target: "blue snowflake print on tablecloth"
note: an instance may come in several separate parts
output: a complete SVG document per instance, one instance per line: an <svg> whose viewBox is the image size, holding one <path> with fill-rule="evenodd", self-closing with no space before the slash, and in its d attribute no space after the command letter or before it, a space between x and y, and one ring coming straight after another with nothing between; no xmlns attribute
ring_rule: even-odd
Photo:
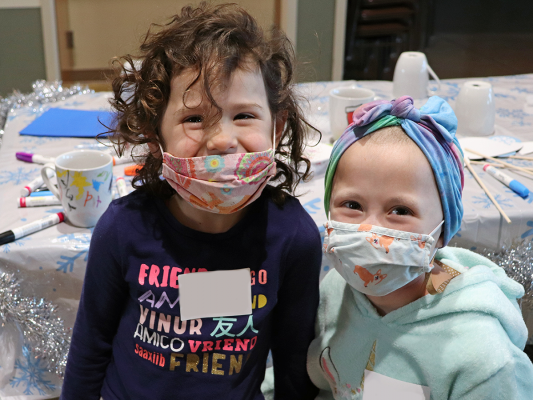
<svg viewBox="0 0 533 400"><path fill-rule="evenodd" d="M526 231L521 235L522 240L528 237L533 235L533 229L530 229ZM525 224L529 227L533 228L533 221L529 221Z"/></svg>
<svg viewBox="0 0 533 400"><path fill-rule="evenodd" d="M0 185L9 183L13 183L15 185L19 185L23 183L27 183L29 182L38 176L37 172L41 170L37 168L30 169L32 170L27 170L23 167L19 167L18 169L14 170L4 170L0 171Z"/></svg>
<svg viewBox="0 0 533 400"><path fill-rule="evenodd" d="M56 270L64 273L73 272L74 265L77 259L83 256L86 263L88 256L88 252L93 229L91 229L91 234L77 234L73 233L59 236L57 239L60 242L69 243L68 250L73 250L77 252L72 256L66 255L60 255L60 259L56 262L59 266Z"/></svg>
<svg viewBox="0 0 533 400"><path fill-rule="evenodd" d="M513 119L512 125L525 126L531 125L530 121L525 123L524 118L532 116L520 109L513 109L513 110L502 108L498 108L495 113L500 117Z"/></svg>
<svg viewBox="0 0 533 400"><path fill-rule="evenodd" d="M57 137L53 137L33 136L26 136L20 140L20 143L30 143L39 146L41 146L50 142L57 141L61 140L63 138Z"/></svg>
<svg viewBox="0 0 533 400"><path fill-rule="evenodd" d="M516 97L514 96L501 93L494 93L494 97L497 98L506 98L516 100Z"/></svg>
<svg viewBox="0 0 533 400"><path fill-rule="evenodd" d="M1 252L5 253L9 253L12 249L11 248L16 245L16 246L20 247L24 246L26 241L31 239L31 237L23 237L13 242L5 244L6 245L0 246Z"/></svg>
<svg viewBox="0 0 533 400"><path fill-rule="evenodd" d="M494 206L492 202L489 197L485 194L484 194L480 196L474 196L472 197L473 201L473 203L481 205L482 207L486 209L492 207L490 206ZM500 195L499 195L494 196L494 197L497 203L502 207L514 207L510 199L506 198L504 198Z"/></svg>
<svg viewBox="0 0 533 400"><path fill-rule="evenodd" d="M51 381L45 379L45 375L49 372L45 369L45 364L42 360L31 355L31 351L27 347L23 347L23 356L15 361L15 376L8 381L13 388L18 387L21 385L26 387L23 392L26 395L34 395L36 389L39 395L46 395L56 390L56 385L52 384Z"/></svg>
<svg viewBox="0 0 533 400"><path fill-rule="evenodd" d="M529 204L531 204L533 201L533 196L531 193L525 198L522 197L515 192L511 190L505 190L505 193L511 194L513 197L517 197L525 201Z"/></svg>
<svg viewBox="0 0 533 400"><path fill-rule="evenodd" d="M314 214L321 209L320 207L321 199L319 198L315 198L304 204L303 205L304 209L310 214ZM318 202L318 206L317 204Z"/></svg>
<svg viewBox="0 0 533 400"><path fill-rule="evenodd" d="M434 85L430 87L431 90L435 90L437 91L437 95L447 101L452 100L454 100L459 93L460 89L458 83L450 83L446 82L448 83L442 83L440 91L436 85Z"/></svg>
<svg viewBox="0 0 533 400"><path fill-rule="evenodd" d="M533 94L533 90L523 87L516 87L509 90L514 91L515 91L519 93Z"/></svg>

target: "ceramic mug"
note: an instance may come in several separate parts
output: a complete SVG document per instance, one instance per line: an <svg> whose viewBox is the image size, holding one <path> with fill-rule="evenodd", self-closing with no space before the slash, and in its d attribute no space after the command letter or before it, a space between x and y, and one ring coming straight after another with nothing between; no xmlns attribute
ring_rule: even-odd
<svg viewBox="0 0 533 400"><path fill-rule="evenodd" d="M495 109L494 98L491 84L487 82L474 80L465 82L458 95L455 105L455 111L458 121L457 133L466 136L487 136L493 134L495 129Z"/></svg>
<svg viewBox="0 0 533 400"><path fill-rule="evenodd" d="M62 154L55 159L55 163L49 163L44 165L41 170L41 174L46 185L61 202L68 222L79 227L93 227L107 208L112 199L113 166L111 154L94 150L78 150ZM59 190L51 183L47 173L49 169L55 172Z"/></svg>
<svg viewBox="0 0 533 400"><path fill-rule="evenodd" d="M393 95L396 98L406 95L410 96L414 99L424 99L433 94L428 88L429 83L428 72L436 81L440 90L440 80L428 64L427 59L424 53L410 51L401 53L395 67L393 79Z"/></svg>
<svg viewBox="0 0 533 400"><path fill-rule="evenodd" d="M375 93L371 90L358 87L352 84L353 85L344 86L332 89L329 94L329 108L330 124L333 140L337 140L342 134L348 125L352 123L352 116L355 109L361 105L373 101L375 98Z"/></svg>

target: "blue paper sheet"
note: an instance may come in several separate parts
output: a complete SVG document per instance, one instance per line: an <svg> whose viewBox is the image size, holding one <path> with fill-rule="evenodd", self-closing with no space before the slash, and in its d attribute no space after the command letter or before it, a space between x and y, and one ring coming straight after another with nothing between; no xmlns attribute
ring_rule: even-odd
<svg viewBox="0 0 533 400"><path fill-rule="evenodd" d="M113 112L99 111L91 111L55 108L50 108L21 131L21 135L60 137L75 137L92 138L108 130L99 121L110 127L114 116Z"/></svg>

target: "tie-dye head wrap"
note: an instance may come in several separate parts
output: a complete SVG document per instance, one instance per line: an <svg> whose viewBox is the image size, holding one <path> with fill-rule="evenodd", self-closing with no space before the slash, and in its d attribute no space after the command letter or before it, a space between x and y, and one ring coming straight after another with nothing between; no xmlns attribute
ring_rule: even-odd
<svg viewBox="0 0 533 400"><path fill-rule="evenodd" d="M463 208L461 196L464 184L463 167L463 154L455 135L457 124L457 119L451 107L442 99L436 96L431 97L425 105L419 110L414 107L412 97L404 96L392 101L380 100L365 104L353 113L353 122L346 130L334 146L325 177L325 209L328 214L334 174L339 161L343 153L355 142L365 136L381 128L400 125L406 133L419 147L429 161L435 177L441 201L444 217L444 245L446 245L459 229L463 213Z"/></svg>

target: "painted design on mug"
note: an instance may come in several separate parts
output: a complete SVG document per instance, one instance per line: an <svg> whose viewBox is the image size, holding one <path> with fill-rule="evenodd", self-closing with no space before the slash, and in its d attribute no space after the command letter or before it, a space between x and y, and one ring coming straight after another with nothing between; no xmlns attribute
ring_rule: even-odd
<svg viewBox="0 0 533 400"><path fill-rule="evenodd" d="M364 283L364 287L368 287L369 284L377 285L387 277L387 274L382 274L380 269L374 274L371 273L366 269L356 264L353 272L359 276Z"/></svg>
<svg viewBox="0 0 533 400"><path fill-rule="evenodd" d="M371 237L367 237L366 240L376 249L380 249L378 248L383 247L385 250L387 255L389 252L389 248L390 246L393 242L395 238L386 235L380 236L373 232Z"/></svg>
<svg viewBox="0 0 533 400"><path fill-rule="evenodd" d="M74 177L72 181L71 186L76 186L78 189L78 193L76 196L76 200L80 200L85 191L84 188L88 186L92 186L92 184L88 182L86 177L84 176L82 172L75 171L74 173Z"/></svg>

